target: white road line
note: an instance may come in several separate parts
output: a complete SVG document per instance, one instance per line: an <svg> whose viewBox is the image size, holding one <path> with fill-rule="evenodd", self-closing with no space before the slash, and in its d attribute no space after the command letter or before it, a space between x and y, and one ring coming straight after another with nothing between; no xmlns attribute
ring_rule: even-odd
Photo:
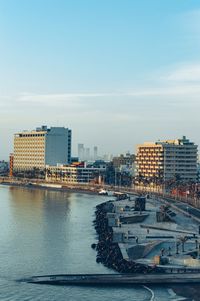
<svg viewBox="0 0 200 301"><path fill-rule="evenodd" d="M148 287L143 285L143 287L151 293L151 297L150 301L154 301L155 297L155 295L153 291L154 290L152 290Z"/></svg>

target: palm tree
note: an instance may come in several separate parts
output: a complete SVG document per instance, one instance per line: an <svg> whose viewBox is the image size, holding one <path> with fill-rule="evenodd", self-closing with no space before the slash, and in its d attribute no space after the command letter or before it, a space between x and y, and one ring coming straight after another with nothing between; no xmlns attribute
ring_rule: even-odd
<svg viewBox="0 0 200 301"><path fill-rule="evenodd" d="M185 236L183 236L178 239L180 240L182 247L182 252L185 252L185 248L184 250L185 242L189 239Z"/></svg>

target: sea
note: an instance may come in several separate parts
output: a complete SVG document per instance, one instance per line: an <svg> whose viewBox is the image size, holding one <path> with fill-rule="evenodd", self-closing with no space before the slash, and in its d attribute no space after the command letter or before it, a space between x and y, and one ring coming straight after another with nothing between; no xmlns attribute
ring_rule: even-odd
<svg viewBox="0 0 200 301"><path fill-rule="evenodd" d="M95 206L107 200L108 197L84 193L63 191L55 191L47 189L39 189L24 187L6 186L0 185L0 301L26 301L30 300L53 301L138 301L152 301L185 300L182 296L177 296L171 288L158 286L151 287L137 286L126 287L122 286L100 287L62 286L56 286L32 284L27 283L25 280L32 276L39 275L78 273L109 273L114 272L96 262L96 251L91 248L91 244L97 242L97 236L94 228L93 221L95 218Z"/></svg>

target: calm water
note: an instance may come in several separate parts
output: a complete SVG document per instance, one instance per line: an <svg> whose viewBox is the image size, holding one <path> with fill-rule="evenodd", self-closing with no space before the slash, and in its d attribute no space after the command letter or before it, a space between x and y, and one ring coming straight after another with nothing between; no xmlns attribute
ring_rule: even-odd
<svg viewBox="0 0 200 301"><path fill-rule="evenodd" d="M151 293L142 287L125 288L123 287L69 287L65 286L61 287L53 286L28 284L16 281L16 280L36 275L64 273L109 273L110 271L100 264L96 264L96 252L90 248L92 243L96 241L96 234L92 224L94 217L95 206L107 198L84 194L10 187L0 186L0 223L1 227L0 236L0 301L26 300L56 300L79 301L128 300L151 300ZM168 288L153 288L156 301L176 300L176 296Z"/></svg>

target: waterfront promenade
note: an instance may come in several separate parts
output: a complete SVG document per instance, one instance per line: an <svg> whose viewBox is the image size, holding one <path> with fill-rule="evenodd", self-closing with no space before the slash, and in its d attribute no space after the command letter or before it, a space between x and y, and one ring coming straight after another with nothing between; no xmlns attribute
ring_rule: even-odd
<svg viewBox="0 0 200 301"><path fill-rule="evenodd" d="M105 189L112 192L116 191L129 194L138 195L142 195L140 194L146 195L148 194L158 199L162 202L165 202L172 206L176 206L181 212L189 216L196 218L200 223L200 199L186 197L182 197L173 195L167 193L163 193L154 191L140 190L136 189L136 187L128 187L108 185L92 184L94 183L88 184L68 184L61 182L48 182L43 179L14 178L14 177L0 177L0 184L6 185L23 186L34 188L58 190L62 190L79 191L90 193L98 193L101 188Z"/></svg>

